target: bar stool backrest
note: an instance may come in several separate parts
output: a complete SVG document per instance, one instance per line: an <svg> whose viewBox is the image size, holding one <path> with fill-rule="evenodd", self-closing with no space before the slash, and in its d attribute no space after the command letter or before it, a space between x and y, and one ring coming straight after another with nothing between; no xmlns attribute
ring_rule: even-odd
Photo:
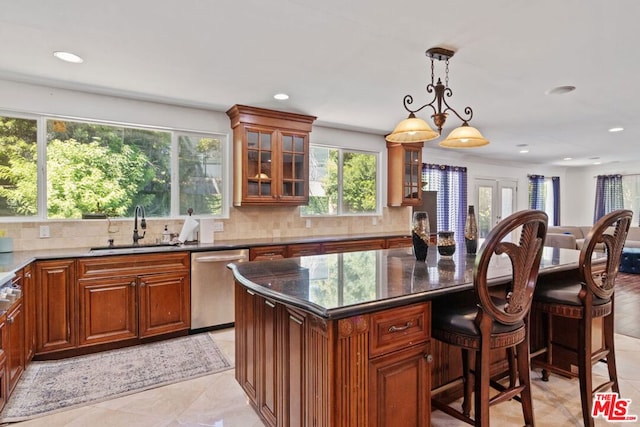
<svg viewBox="0 0 640 427"><path fill-rule="evenodd" d="M632 219L632 211L623 209L614 211L600 218L590 231L581 250L579 272L588 289L597 297L606 300L610 299L614 290L615 279L617 275L622 251ZM602 243L607 256L606 261L593 263L593 252Z"/></svg>
<svg viewBox="0 0 640 427"><path fill-rule="evenodd" d="M529 312L537 278L547 226L548 216L543 211L535 210L524 210L515 213L502 220L491 230L477 256L474 269L474 289L483 311L496 321L508 325L514 325L522 321ZM507 288L504 297L506 304L497 304L487 283L487 274L492 256L507 254L512 264L512 283ZM519 244L502 240L521 227Z"/></svg>

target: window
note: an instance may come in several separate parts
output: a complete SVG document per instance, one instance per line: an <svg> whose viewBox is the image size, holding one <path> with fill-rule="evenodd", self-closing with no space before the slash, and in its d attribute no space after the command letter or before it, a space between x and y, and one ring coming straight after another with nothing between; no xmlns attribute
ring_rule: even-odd
<svg viewBox="0 0 640 427"><path fill-rule="evenodd" d="M311 145L310 150L309 184L310 192L308 206L301 207L301 214L306 215L369 215L378 213L378 184L377 179L378 153L355 151Z"/></svg>
<svg viewBox="0 0 640 427"><path fill-rule="evenodd" d="M186 215L190 207L197 213L204 213L221 216L223 207L223 158L224 150L222 139L211 136L191 134L178 135L179 149L179 173L180 191L179 214Z"/></svg>
<svg viewBox="0 0 640 427"><path fill-rule="evenodd" d="M192 208L195 215L223 215L223 169L226 139L224 135L204 134L73 120L45 118L31 120L0 116L0 216L32 216L61 219L80 218L85 214L103 213L113 217L133 216L135 205L143 205L148 217L162 217L187 213L187 208ZM46 168L40 167L36 155L40 143L47 163ZM45 135L42 142L37 140L39 123L44 123ZM40 177L37 170L43 170Z"/></svg>
<svg viewBox="0 0 640 427"><path fill-rule="evenodd" d="M464 228L467 212L467 171L466 167L422 163L422 174L423 190L432 191L437 191L437 230L431 231L454 231L456 238L461 239L464 235Z"/></svg>
<svg viewBox="0 0 640 427"><path fill-rule="evenodd" d="M640 175L637 175L622 175L623 198L624 200L623 205L625 209L633 210L633 217L640 225Z"/></svg>
<svg viewBox="0 0 640 427"><path fill-rule="evenodd" d="M548 216L550 225L560 226L560 207L559 203L560 197L560 184L559 177L545 177L542 175L528 175L529 207L531 209L543 210Z"/></svg>

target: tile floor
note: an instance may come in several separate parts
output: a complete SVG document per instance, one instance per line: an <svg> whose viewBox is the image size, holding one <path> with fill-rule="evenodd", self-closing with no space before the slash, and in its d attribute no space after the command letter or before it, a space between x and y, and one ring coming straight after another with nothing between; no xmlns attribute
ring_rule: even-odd
<svg viewBox="0 0 640 427"><path fill-rule="evenodd" d="M207 376L59 413L25 422L12 424L21 427L96 426L202 426L225 427L250 427L263 425L247 401L242 390L235 380L233 369L222 373ZM541 382L539 372L534 372L532 376L534 383L534 407L537 427L582 426L578 382L553 375L548 383ZM640 350L640 340L622 335L617 335L616 340L621 392L624 398L631 399L631 414L640 416L640 359L637 355ZM519 405L513 401L494 406L491 411L493 426L514 426L523 424ZM234 350L234 333L232 329L216 332L216 339L223 351L233 360ZM434 427L454 427L466 425L435 410L432 421ZM596 426L617 426L602 419L596 419ZM620 423L627 426L635 423Z"/></svg>

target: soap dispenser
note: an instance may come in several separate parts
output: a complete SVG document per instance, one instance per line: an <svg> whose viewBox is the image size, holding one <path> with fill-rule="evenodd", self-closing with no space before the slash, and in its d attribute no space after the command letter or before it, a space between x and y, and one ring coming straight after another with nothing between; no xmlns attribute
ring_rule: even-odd
<svg viewBox="0 0 640 427"><path fill-rule="evenodd" d="M168 232L168 227L166 224L162 233L162 242L165 243L170 243L171 239L171 235L169 231Z"/></svg>

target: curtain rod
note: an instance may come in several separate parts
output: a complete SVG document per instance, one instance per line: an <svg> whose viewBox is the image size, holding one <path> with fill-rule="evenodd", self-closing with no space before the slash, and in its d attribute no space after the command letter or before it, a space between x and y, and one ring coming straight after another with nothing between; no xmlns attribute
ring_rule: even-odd
<svg viewBox="0 0 640 427"><path fill-rule="evenodd" d="M597 178L597 177L602 175L607 176L619 175L624 177L625 176L640 176L640 173L631 173L629 174L604 174L593 176L593 178Z"/></svg>

